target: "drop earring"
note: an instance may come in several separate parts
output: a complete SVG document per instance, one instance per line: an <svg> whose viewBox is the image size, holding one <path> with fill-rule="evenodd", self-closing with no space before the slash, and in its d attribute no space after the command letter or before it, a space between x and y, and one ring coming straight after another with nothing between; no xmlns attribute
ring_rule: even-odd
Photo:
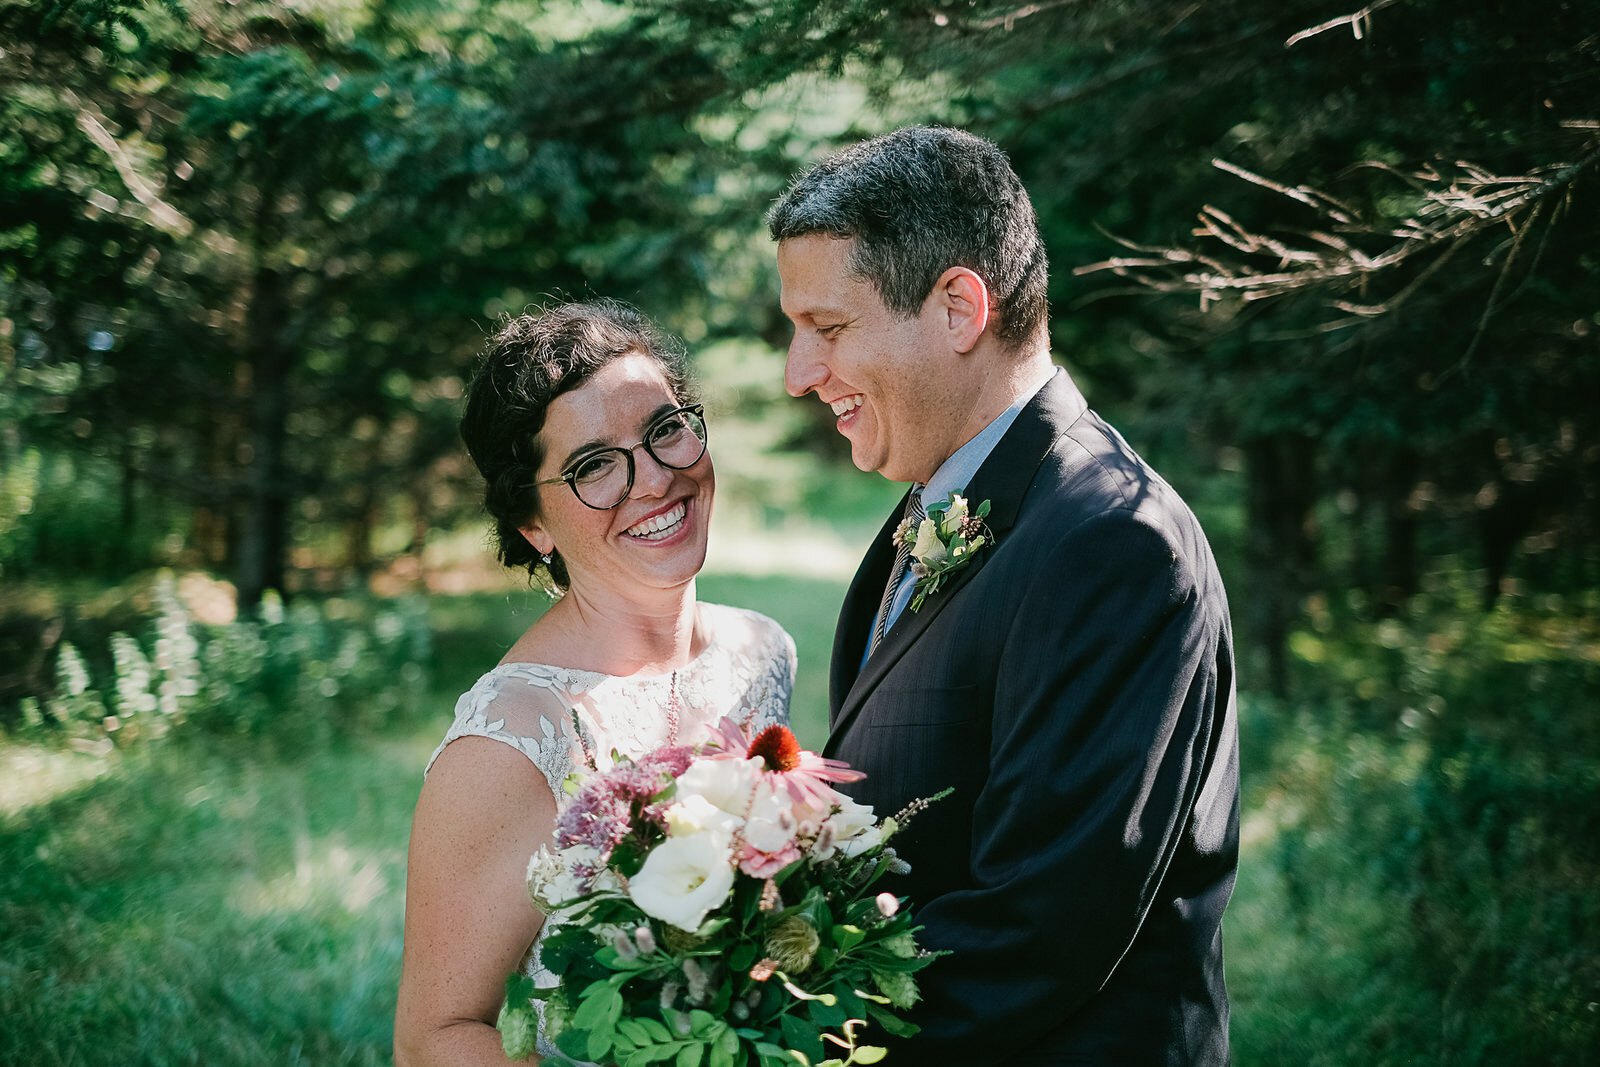
<svg viewBox="0 0 1600 1067"><path fill-rule="evenodd" d="M541 559L543 564L547 566L552 562L552 555L548 552L542 554Z"/></svg>

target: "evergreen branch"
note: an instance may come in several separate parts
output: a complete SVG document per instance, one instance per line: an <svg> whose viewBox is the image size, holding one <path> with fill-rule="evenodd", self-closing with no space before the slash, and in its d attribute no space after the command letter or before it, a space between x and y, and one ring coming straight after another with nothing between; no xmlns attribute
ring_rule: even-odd
<svg viewBox="0 0 1600 1067"><path fill-rule="evenodd" d="M1374 2L1354 13L1338 17L1300 31L1290 36L1285 42L1284 48L1292 47L1300 42L1340 26L1349 25L1355 39L1362 40L1370 26L1372 13L1393 4L1397 0L1374 0Z"/></svg>

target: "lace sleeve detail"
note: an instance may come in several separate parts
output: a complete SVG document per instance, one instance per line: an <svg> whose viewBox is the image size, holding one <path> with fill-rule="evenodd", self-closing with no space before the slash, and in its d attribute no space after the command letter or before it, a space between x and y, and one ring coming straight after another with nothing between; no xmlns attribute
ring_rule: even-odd
<svg viewBox="0 0 1600 1067"><path fill-rule="evenodd" d="M480 678L473 688L459 698L451 727L428 761L429 769L447 744L463 736L480 736L499 741L519 750L540 769L558 801L562 796L562 782L574 771L586 766L572 713L576 697L569 680L572 672L546 666L519 663L501 665Z"/></svg>
<svg viewBox="0 0 1600 1067"><path fill-rule="evenodd" d="M741 611L750 628L749 640L745 646L743 672L747 678L742 704L747 713L743 723L753 732L777 724L788 725L790 703L797 666L797 655L793 639L776 621L753 611Z"/></svg>

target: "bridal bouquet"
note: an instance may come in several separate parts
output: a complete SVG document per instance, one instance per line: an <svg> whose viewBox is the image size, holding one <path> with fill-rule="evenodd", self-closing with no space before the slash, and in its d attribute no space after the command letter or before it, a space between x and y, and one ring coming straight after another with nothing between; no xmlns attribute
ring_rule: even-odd
<svg viewBox="0 0 1600 1067"><path fill-rule="evenodd" d="M529 894L552 925L540 948L542 964L560 979L553 988L537 988L528 976L511 975L499 1026L508 1056L521 1059L533 1051L538 1019L533 1000L543 1000L545 1033L567 1057L623 1067L659 1063L688 1067L789 1067L875 1063L885 1056L882 1047L857 1044L856 1029L870 1022L892 1035L910 1035L917 1028L897 1016L918 998L914 974L936 956L917 948L910 914L895 895L871 889L882 874L901 865L886 842L928 799L882 821L828 784L859 779L862 773L802 749L788 728L774 725L753 738L725 719L704 747L668 746L567 783L570 797L558 818L554 846L541 848L529 865ZM825 1040L839 1053L824 1061Z"/></svg>

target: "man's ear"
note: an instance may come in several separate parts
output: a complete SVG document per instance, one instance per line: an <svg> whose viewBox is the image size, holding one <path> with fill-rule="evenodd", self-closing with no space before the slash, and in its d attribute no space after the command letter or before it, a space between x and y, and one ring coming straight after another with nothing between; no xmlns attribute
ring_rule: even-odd
<svg viewBox="0 0 1600 1067"><path fill-rule="evenodd" d="M986 284L980 276L967 267L951 267L944 272L935 284L934 291L938 298L953 349L961 353L968 353L977 344L990 322L990 303Z"/></svg>

